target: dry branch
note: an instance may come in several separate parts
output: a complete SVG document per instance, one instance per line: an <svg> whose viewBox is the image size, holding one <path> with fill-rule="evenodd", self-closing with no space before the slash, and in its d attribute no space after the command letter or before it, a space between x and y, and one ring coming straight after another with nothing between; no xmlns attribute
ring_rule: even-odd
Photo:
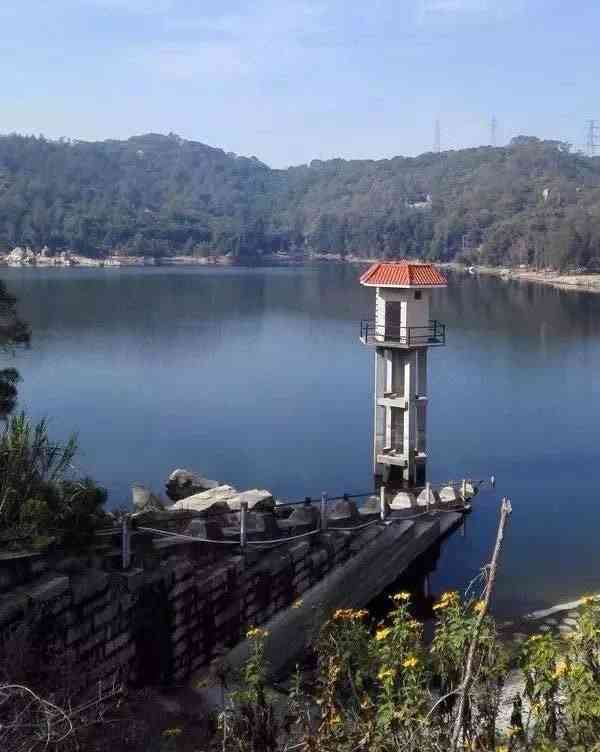
<svg viewBox="0 0 600 752"><path fill-rule="evenodd" d="M482 625L489 608L489 604L496 576L498 561L501 549L505 528L512 510L511 501L504 497L501 504L500 517L496 541L491 561L489 565L489 573L483 597L483 606L479 613L474 632L469 648L465 669L464 679L461 686L457 713L454 726L451 745L452 752L457 751L464 722L466 704L473 680L473 665Z"/></svg>

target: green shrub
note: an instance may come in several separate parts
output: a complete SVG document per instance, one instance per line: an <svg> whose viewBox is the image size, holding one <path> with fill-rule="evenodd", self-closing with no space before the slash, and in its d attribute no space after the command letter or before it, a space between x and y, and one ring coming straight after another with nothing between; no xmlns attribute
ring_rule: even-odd
<svg viewBox="0 0 600 752"><path fill-rule="evenodd" d="M41 544L55 538L69 548L84 546L91 538L95 529L107 519L103 507L108 493L88 478L80 479L75 476L73 463L77 450L76 438L71 436L65 444L52 443L49 437L47 423L44 419L35 425L22 413L8 419L0 435L0 529L8 536L28 538Z"/></svg>
<svg viewBox="0 0 600 752"><path fill-rule="evenodd" d="M304 693L300 674L294 680L288 716L293 722L279 726L271 710L265 715L268 694L264 662L266 630L252 630L253 652L242 678L243 688L231 696L231 706L227 712L227 733L217 741L223 752L248 752L258 749L250 720L262 719L261 739L270 738L269 750L311 752L435 752L452 750L452 733L469 650L483 602L475 600L462 600L456 592L445 593L433 609L436 617L433 638L424 640L423 626L410 615L410 595L397 593L387 619L373 626L366 610L338 609L324 626L316 648L317 662L316 676L310 676L311 691ZM516 695L511 719L498 719L503 687L511 667L507 652L499 640L493 618L485 616L476 642L473 683L469 691L458 749L482 752L556 752L600 750L600 599L586 598L573 632L564 639L548 634L535 635L525 641L517 660L525 684L522 695Z"/></svg>

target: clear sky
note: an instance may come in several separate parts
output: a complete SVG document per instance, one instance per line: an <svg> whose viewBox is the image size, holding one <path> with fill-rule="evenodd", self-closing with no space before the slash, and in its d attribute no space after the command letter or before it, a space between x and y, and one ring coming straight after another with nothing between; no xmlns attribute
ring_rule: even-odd
<svg viewBox="0 0 600 752"><path fill-rule="evenodd" d="M436 117L440 119L442 149L490 143L490 122L494 114L498 121L498 144L519 133L568 140L578 147L584 145L586 119L600 116L598 91L600 4L595 0L273 0L0 0L0 132L20 132L87 139L122 138L146 132L170 132L244 155L254 155L276 168L330 157L377 158L432 150Z"/></svg>

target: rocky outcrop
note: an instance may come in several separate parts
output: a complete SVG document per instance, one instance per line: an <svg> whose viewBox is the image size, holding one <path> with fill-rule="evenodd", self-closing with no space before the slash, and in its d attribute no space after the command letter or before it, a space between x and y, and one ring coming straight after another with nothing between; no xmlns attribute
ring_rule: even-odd
<svg viewBox="0 0 600 752"><path fill-rule="evenodd" d="M258 511L270 511L274 509L275 503L272 493L264 489L252 489L236 494L227 500L227 504L231 511L240 511L242 502L247 503L249 510Z"/></svg>
<svg viewBox="0 0 600 752"><path fill-rule="evenodd" d="M408 511L416 509L417 503L414 494L408 491L400 491L393 497L391 504L391 509L394 511Z"/></svg>
<svg viewBox="0 0 600 752"><path fill-rule="evenodd" d="M258 511L271 511L275 505L271 491L255 489L239 492L232 486L225 484L203 492L192 495L175 503L170 509L177 510L189 510L197 512L240 512L242 502L247 502L249 510Z"/></svg>
<svg viewBox="0 0 600 752"><path fill-rule="evenodd" d="M206 478L201 475L185 469L178 468L171 473L166 483L166 491L168 498L175 502L199 493L216 488L221 484L218 481Z"/></svg>
<svg viewBox="0 0 600 752"><path fill-rule="evenodd" d="M132 501L134 509L138 512L159 511L164 510L164 505L159 497L153 494L151 490L141 484L136 483L132 487Z"/></svg>
<svg viewBox="0 0 600 752"><path fill-rule="evenodd" d="M173 510L190 510L198 512L206 512L212 509L215 505L219 505L223 511L230 511L225 503L230 498L238 493L234 487L227 484L224 484L212 489L195 494L178 501L170 507Z"/></svg>

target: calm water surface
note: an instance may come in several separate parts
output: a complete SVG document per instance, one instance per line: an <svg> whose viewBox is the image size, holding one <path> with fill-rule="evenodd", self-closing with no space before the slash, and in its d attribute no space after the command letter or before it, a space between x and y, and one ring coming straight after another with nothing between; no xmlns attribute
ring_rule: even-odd
<svg viewBox="0 0 600 752"><path fill-rule="evenodd" d="M131 482L142 481L159 490L174 467L187 467L242 487L267 487L283 497L366 491L372 487L371 464L373 354L358 342L358 320L373 313L373 292L357 285L358 269L344 266L321 266L296 269L254 269L4 270L2 274L34 331L32 348L14 359L23 376L20 405L35 416L49 415L55 436L77 431L81 447L80 468L108 487L114 506L128 501ZM433 482L450 478L498 476L497 493L481 494L464 538L456 535L445 544L433 582L435 589L463 586L489 556L494 536L500 495L511 495L514 510L497 591L496 609L507 615L600 589L600 450L599 446L600 296L480 277L452 276L447 290L436 293L433 314L448 325L447 347L430 351L429 476Z"/></svg>

